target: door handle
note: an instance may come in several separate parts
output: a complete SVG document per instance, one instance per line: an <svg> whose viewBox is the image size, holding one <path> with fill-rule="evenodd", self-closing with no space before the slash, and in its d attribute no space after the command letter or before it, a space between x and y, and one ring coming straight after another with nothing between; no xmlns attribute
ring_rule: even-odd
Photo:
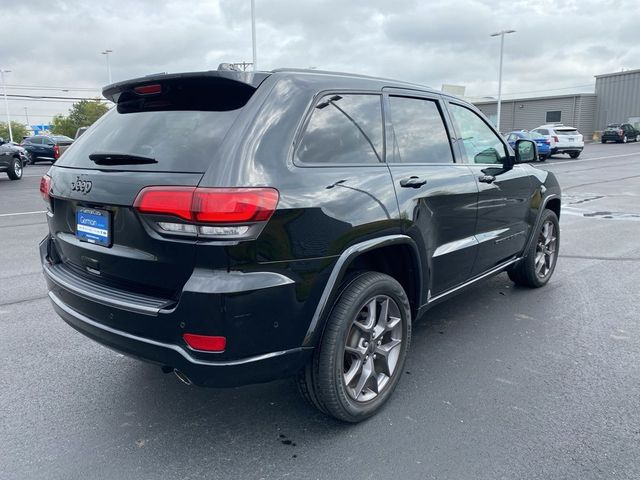
<svg viewBox="0 0 640 480"><path fill-rule="evenodd" d="M478 180L481 182L490 184L491 183L495 181L495 176L491 175L481 175Z"/></svg>
<svg viewBox="0 0 640 480"><path fill-rule="evenodd" d="M427 179L423 177L413 176L411 176L411 177L403 179L399 182L401 187L410 188L419 188L427 183Z"/></svg>

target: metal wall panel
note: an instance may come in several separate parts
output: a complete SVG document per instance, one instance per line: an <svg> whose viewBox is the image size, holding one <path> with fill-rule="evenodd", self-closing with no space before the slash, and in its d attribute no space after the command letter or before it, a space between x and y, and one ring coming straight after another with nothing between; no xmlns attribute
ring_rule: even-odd
<svg viewBox="0 0 640 480"><path fill-rule="evenodd" d="M621 123L628 122L631 118L640 117L640 70L634 70L625 72L596 76L596 83L595 90L597 98L596 103L595 129L600 130L604 129L608 123Z"/></svg>
<svg viewBox="0 0 640 480"><path fill-rule="evenodd" d="M526 129L530 130L546 123L546 113L550 111L561 111L560 123L578 128L586 139L590 139L593 132L593 122L595 103L595 96L591 94L576 94L563 96L545 97L503 101L501 107L501 120L500 131L505 133L514 130ZM483 101L474 103L488 118L495 118L497 110L497 101L490 102Z"/></svg>

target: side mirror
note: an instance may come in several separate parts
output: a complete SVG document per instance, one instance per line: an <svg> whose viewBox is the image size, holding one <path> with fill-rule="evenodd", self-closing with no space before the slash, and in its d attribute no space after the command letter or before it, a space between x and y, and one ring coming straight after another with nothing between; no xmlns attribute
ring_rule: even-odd
<svg viewBox="0 0 640 480"><path fill-rule="evenodd" d="M516 141L515 148L515 163L520 163L531 162L535 160L537 156L537 150L536 143L533 141L524 139L520 139Z"/></svg>

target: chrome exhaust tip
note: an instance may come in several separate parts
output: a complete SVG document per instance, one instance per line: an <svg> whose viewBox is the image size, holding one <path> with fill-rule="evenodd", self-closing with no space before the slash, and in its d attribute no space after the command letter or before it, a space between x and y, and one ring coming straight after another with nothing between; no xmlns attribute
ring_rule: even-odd
<svg viewBox="0 0 640 480"><path fill-rule="evenodd" d="M192 383L190 379L183 373L180 371L176 369L173 370L173 371L177 378L182 382L187 385L192 385Z"/></svg>

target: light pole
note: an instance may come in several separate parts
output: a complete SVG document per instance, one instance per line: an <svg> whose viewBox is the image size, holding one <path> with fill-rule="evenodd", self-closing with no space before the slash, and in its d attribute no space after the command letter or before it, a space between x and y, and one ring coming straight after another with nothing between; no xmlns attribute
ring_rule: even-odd
<svg viewBox="0 0 640 480"><path fill-rule="evenodd" d="M100 53L106 56L106 60L108 77L108 81L110 85L112 83L112 79L110 65L109 58L109 54L113 52L112 50L108 49L105 50Z"/></svg>
<svg viewBox="0 0 640 480"><path fill-rule="evenodd" d="M8 103L6 89L4 73L11 73L11 70L0 69L0 73L3 90L5 105L7 120L8 129L9 131L10 141L13 142L13 137L12 133L11 122Z"/></svg>
<svg viewBox="0 0 640 480"><path fill-rule="evenodd" d="M28 107L25 106L24 108L25 114L27 125L29 128L30 126L30 124L28 114Z"/></svg>
<svg viewBox="0 0 640 480"><path fill-rule="evenodd" d="M255 16L255 0L251 0L251 14L252 36L252 43L253 65L253 71L257 71L257 62L256 43L256 39Z"/></svg>
<svg viewBox="0 0 640 480"><path fill-rule="evenodd" d="M499 132L500 130L501 108L501 100L502 78L503 52L504 44L504 38L505 34L515 33L515 30L503 30L489 35L492 37L501 36L500 51L499 74L498 94L497 109L497 123L496 127Z"/></svg>

